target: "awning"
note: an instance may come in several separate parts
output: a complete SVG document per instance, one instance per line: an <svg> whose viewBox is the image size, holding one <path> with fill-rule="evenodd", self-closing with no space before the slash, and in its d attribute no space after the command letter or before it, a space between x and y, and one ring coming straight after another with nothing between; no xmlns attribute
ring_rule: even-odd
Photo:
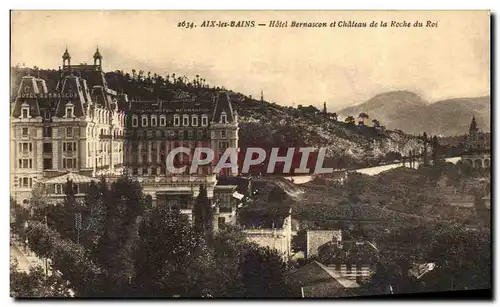
<svg viewBox="0 0 500 307"><path fill-rule="evenodd" d="M244 195L237 192L234 192L232 195L233 197L239 200L242 200L244 196Z"/></svg>
<svg viewBox="0 0 500 307"><path fill-rule="evenodd" d="M54 177L49 179L44 182L46 184L62 184L66 183L68 179L72 181L74 183L90 183L91 181L95 181L98 179L90 177L77 174L73 173L69 173L60 176Z"/></svg>

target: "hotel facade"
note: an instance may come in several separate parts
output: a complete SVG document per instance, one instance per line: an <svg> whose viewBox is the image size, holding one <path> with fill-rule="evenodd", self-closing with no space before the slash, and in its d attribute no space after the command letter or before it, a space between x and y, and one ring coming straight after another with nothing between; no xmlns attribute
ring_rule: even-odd
<svg viewBox="0 0 500 307"><path fill-rule="evenodd" d="M48 88L46 80L30 75L23 76L11 109L10 162L11 195L19 204L28 204L32 195L32 189L38 184L44 186L48 198L57 202L64 199L63 185L69 178L78 186L77 197L84 197L87 184L103 175L111 181L125 174L140 182L146 194L151 196L154 204L173 205L189 216L201 185L207 187L208 196L219 209L222 223L235 221L236 207L241 195L235 194L236 186L218 184L218 177L234 177L238 175L225 168L218 174L213 173L214 164L199 167L197 174L172 174L166 167L166 158L169 152L178 147L191 148L191 154L177 154L173 164L184 165L192 161L194 149L199 146L213 149L216 158L220 157L227 147L238 148L238 117L232 106L229 95L225 92L219 92L209 97L196 97L180 91L173 94L171 100L130 101L125 93L120 93L109 87L102 66L103 58L98 48L93 56L93 65L72 65L68 49L62 55L63 65L59 70L59 80L55 89Z"/></svg>

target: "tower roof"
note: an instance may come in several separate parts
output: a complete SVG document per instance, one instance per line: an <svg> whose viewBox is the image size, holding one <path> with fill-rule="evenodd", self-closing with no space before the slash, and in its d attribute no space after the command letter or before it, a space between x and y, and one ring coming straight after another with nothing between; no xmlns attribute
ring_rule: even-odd
<svg viewBox="0 0 500 307"><path fill-rule="evenodd" d="M99 49L97 46L96 52L94 54L93 58L96 59L101 59L103 58L101 54L100 53Z"/></svg>
<svg viewBox="0 0 500 307"><path fill-rule="evenodd" d="M64 59L71 59L71 57L68 51L67 46L65 50L65 51L62 57Z"/></svg>
<svg viewBox="0 0 500 307"><path fill-rule="evenodd" d="M474 114L471 122L469 131L472 132L474 132L478 130L477 125Z"/></svg>

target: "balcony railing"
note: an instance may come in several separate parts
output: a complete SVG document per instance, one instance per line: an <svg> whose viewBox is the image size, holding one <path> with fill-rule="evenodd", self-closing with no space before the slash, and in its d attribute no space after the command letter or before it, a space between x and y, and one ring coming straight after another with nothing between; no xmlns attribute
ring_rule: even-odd
<svg viewBox="0 0 500 307"><path fill-rule="evenodd" d="M185 175L169 175L167 176L158 176L154 177L150 176L131 176L138 180L141 184L146 185L161 185L171 183L169 184L175 183L182 184L205 183L216 183L216 175L199 175L195 176Z"/></svg>

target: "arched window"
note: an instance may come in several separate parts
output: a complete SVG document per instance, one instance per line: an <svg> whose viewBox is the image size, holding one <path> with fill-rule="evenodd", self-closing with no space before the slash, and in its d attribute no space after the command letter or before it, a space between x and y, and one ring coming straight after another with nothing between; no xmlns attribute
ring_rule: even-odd
<svg viewBox="0 0 500 307"><path fill-rule="evenodd" d="M176 114L175 116L174 114L174 126L176 127L180 126L180 116Z"/></svg>
<svg viewBox="0 0 500 307"><path fill-rule="evenodd" d="M189 115L183 115L183 126L185 127L189 126Z"/></svg>
<svg viewBox="0 0 500 307"><path fill-rule="evenodd" d="M165 115L161 115L160 118L160 126L166 126L166 117Z"/></svg>
<svg viewBox="0 0 500 307"><path fill-rule="evenodd" d="M197 127L198 125L198 116L196 115L192 115L192 125L193 127Z"/></svg>
<svg viewBox="0 0 500 307"><path fill-rule="evenodd" d="M146 115L143 115L141 119L142 122L141 123L142 127L147 127L148 125L148 119Z"/></svg>
<svg viewBox="0 0 500 307"><path fill-rule="evenodd" d="M206 115L202 115L202 126L208 126L208 116Z"/></svg>

